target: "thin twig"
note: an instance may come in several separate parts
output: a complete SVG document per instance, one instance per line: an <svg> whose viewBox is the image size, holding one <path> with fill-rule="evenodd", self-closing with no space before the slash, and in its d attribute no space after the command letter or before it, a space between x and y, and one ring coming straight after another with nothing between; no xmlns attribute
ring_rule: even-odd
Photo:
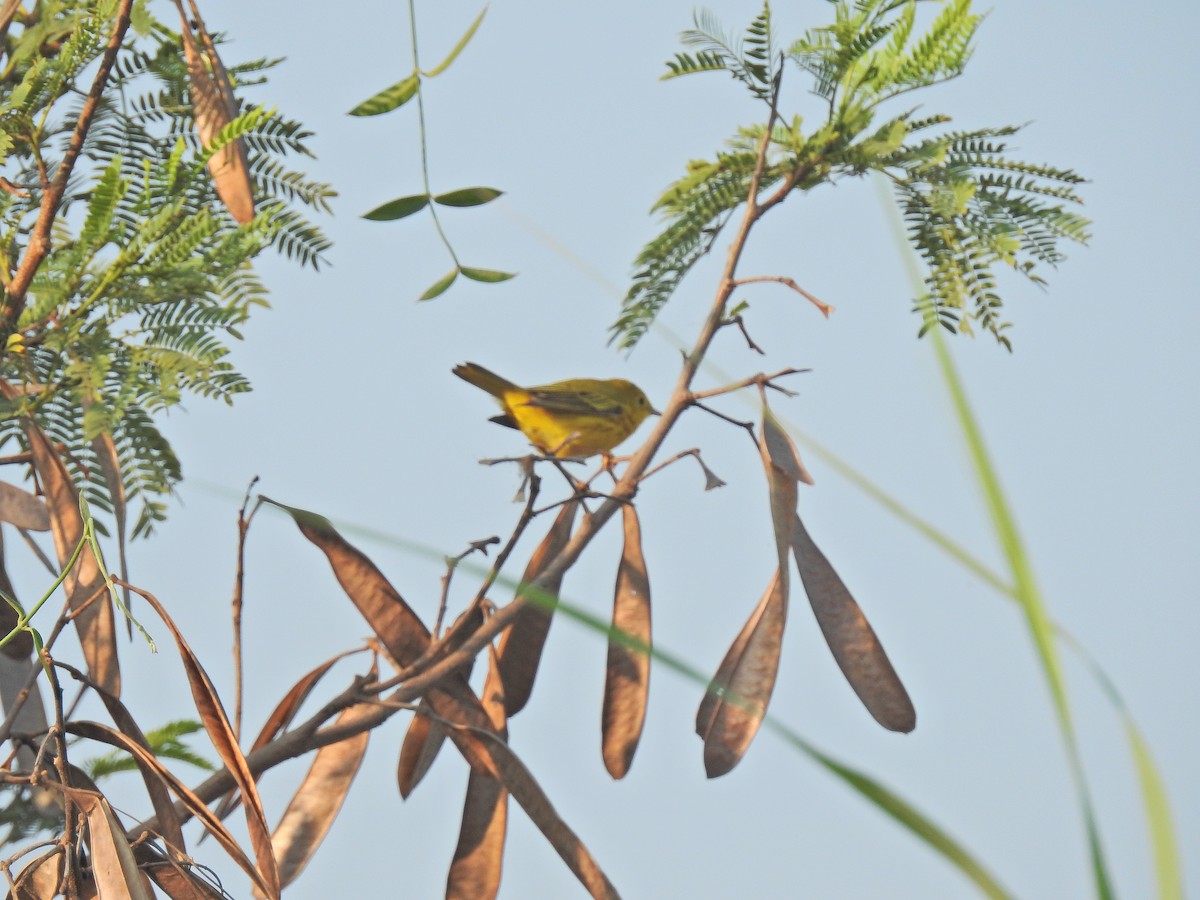
<svg viewBox="0 0 1200 900"><path fill-rule="evenodd" d="M835 311L836 307L825 303L798 285L794 279L784 276L751 276L743 278L736 279L735 285L740 286L751 283L777 283L785 285L798 293L815 305L827 319Z"/></svg>
<svg viewBox="0 0 1200 900"><path fill-rule="evenodd" d="M642 482L672 464L686 457L694 458L703 471L706 481L705 491L710 490L727 485L725 481L715 474L702 460L699 448L693 448L678 453L661 463L646 471L642 476ZM748 423L735 423L739 424L750 424Z"/></svg>
<svg viewBox="0 0 1200 900"><path fill-rule="evenodd" d="M772 383L776 379L790 375L811 372L808 368L799 369L795 368L787 368L771 374L760 374L752 376L722 387L699 392L690 393L689 396L692 402L699 400L731 393L755 385L761 387L765 385L790 396L795 396L795 394Z"/></svg>
<svg viewBox="0 0 1200 900"><path fill-rule="evenodd" d="M496 535L491 537L471 542L467 549L456 556L446 557L447 571L441 580L442 587L437 615L432 633L435 642L440 635L448 603L448 598L450 583L454 572L460 562L472 553L479 552L486 556L488 547L501 541Z"/></svg>
<svg viewBox="0 0 1200 900"><path fill-rule="evenodd" d="M471 605L481 603L490 589L513 550L529 524L538 514L533 508L540 491L541 479L531 472L531 478L529 484L529 497L514 529L505 545L497 555L493 565L485 577Z"/></svg>
<svg viewBox="0 0 1200 900"><path fill-rule="evenodd" d="M765 355L765 351L752 339L745 324L744 317L740 314L726 320L725 325L736 325L741 332L749 348L761 355Z"/></svg>
<svg viewBox="0 0 1200 900"><path fill-rule="evenodd" d="M245 546L250 525L255 514L261 505L261 496L247 516L247 510L252 492L260 477L256 475L250 481L245 492L237 520L238 536L235 581L232 600L233 655L235 670L234 674L235 706L233 728L235 738L240 741L243 716L244 678L242 643L242 619L244 592L244 580Z"/></svg>
<svg viewBox="0 0 1200 900"><path fill-rule="evenodd" d="M700 402L696 400L692 405L708 413L729 423L745 429L753 443L757 444L757 439L754 432L754 426L753 422L738 420Z"/></svg>

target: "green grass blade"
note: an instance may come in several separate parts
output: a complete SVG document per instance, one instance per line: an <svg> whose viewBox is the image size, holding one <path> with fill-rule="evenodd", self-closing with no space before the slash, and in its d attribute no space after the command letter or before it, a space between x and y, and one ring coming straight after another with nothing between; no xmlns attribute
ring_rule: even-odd
<svg viewBox="0 0 1200 900"><path fill-rule="evenodd" d="M818 750L769 715L765 723L789 742L827 770L842 780L885 813L905 827L941 855L979 888L984 895L993 898L1008 898L1012 896L999 883L972 855L949 835L900 796L865 774L842 764Z"/></svg>

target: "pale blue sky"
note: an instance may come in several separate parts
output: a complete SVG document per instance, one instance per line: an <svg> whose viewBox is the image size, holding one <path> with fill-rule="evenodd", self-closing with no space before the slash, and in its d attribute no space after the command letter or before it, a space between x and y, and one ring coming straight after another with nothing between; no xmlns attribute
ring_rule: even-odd
<svg viewBox="0 0 1200 900"><path fill-rule="evenodd" d="M473 44L426 95L435 191L485 183L507 191L503 203L444 216L464 263L521 272L504 286L458 285L433 304L412 301L450 266L424 217L380 225L357 217L382 201L419 191L415 107L369 121L344 112L410 70L407 13L402 4L207 1L208 27L232 35L225 57L288 56L254 102L277 105L315 131L312 173L338 188L330 269L319 274L265 261L273 309L254 320L235 358L257 387L232 410L197 401L167 424L190 479L162 535L132 552L133 578L164 600L225 688L236 500L252 475L278 500L450 552L512 525L514 473L475 460L522 450L518 436L487 423L489 401L449 374L453 364L472 359L527 383L573 376L630 377L660 401L674 381L676 350L653 335L627 359L604 346L619 298L522 223L530 222L622 290L639 247L655 231L646 209L689 158L703 156L761 111L726 77L657 81L692 13L692 3L494 3ZM1093 181L1084 188L1095 235L1039 290L1012 277L1002 281L1016 352L1009 355L985 337L952 345L1054 617L1089 647L1124 694L1164 773L1192 881L1200 861L1198 658L1200 497L1194 266L1200 196L1194 167L1197 5L1175 2L1144 6L1011 0L992 8L966 76L919 99L964 127L1030 122L1014 142L1022 158L1074 167ZM882 780L965 844L1018 897L1084 897L1090 890L1083 831L1046 690L1016 609L808 453L816 484L800 496L806 525L868 613L918 708L918 729L906 737L880 730L843 682L799 593L795 593L772 713L829 754ZM614 785L601 765L598 730L605 648L598 637L565 620L555 623L532 704L511 725L512 743L625 897L962 898L971 886L924 845L768 732L731 775L706 782L692 722L702 688L660 668L653 673L649 722L629 778ZM763 222L742 272L787 274L838 309L829 322L781 289L747 291L751 332L770 354L760 361L731 333L718 341L713 360L737 376L792 365L814 368L775 409L993 566L1001 561L927 344L916 342L909 285L876 190L865 181L795 199ZM655 478L639 497L660 645L711 673L770 577L773 553L760 465L744 435L707 417L689 414L664 451L698 446L729 487L707 495L689 464ZM457 833L466 766L449 748L409 802L400 802L393 775L404 718L379 730L340 821L290 896L440 896ZM264 514L250 535L247 611L251 731L299 675L368 633L318 554L285 519ZM1121 897L1150 897L1153 879L1134 771L1117 718L1082 665L1066 652L1066 672L1106 848ZM501 897L556 898L582 895L571 875L514 805ZM136 644L125 653L128 698L149 724L187 714L187 689L171 652L152 657ZM600 538L563 586L570 601L606 617L619 548L615 533ZM410 603L432 619L441 564L360 539ZM432 66L478 13L478 5L439 2L418 9L424 61ZM714 289L712 264L687 281L663 322L690 338ZM774 10L785 41L832 15L827 4L810 0ZM275 822L305 767L301 763L263 779L269 819ZM753 18L756 3L721 0L711 6L732 30ZM785 110L817 113L795 69L788 71ZM197 852L247 894L212 842Z"/></svg>

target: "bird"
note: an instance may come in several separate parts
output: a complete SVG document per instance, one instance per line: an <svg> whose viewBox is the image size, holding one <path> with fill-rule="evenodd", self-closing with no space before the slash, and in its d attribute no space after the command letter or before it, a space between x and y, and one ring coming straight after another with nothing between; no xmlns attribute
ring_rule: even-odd
<svg viewBox="0 0 1200 900"><path fill-rule="evenodd" d="M624 379L571 379L541 386L521 387L477 364L468 362L454 367L454 374L495 397L503 409L503 414L490 418L493 422L520 430L533 445L548 456L560 458L585 458L598 454L608 455L611 450L631 435L648 416L659 414L639 387Z"/></svg>

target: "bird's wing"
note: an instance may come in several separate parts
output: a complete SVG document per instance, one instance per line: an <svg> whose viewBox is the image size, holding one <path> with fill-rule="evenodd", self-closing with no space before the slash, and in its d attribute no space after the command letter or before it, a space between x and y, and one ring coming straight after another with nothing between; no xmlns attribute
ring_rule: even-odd
<svg viewBox="0 0 1200 900"><path fill-rule="evenodd" d="M558 390L542 388L528 389L529 398L525 405L535 406L552 413L567 415L586 415L617 418L623 414L622 406L611 398L607 397L600 393L582 389Z"/></svg>

